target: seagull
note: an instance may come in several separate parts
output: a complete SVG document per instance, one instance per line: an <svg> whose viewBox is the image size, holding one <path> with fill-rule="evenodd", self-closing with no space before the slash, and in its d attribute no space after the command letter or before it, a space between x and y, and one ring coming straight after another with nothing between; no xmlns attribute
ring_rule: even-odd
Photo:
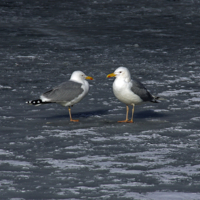
<svg viewBox="0 0 200 200"><path fill-rule="evenodd" d="M122 121L117 122L133 123L133 119L134 109L135 105L140 104L144 102L149 102L158 103L159 98L161 97L156 97L150 94L150 92L146 89L142 83L137 80L132 80L131 77L129 70L125 67L119 67L112 73L107 75L107 78L113 77L117 77L113 83L113 91L115 96L122 102L126 104L126 119ZM132 112L132 116L130 122L128 119L129 105L133 106Z"/></svg>
<svg viewBox="0 0 200 200"><path fill-rule="evenodd" d="M37 106L42 104L53 103L57 103L62 105L63 106L68 106L70 121L74 122L78 122L80 120L74 119L72 119L71 112L71 107L75 104L77 103L85 97L89 90L89 85L87 81L85 79L93 80L93 78L89 76L87 76L81 71L74 71L68 81L64 82L50 90L42 94L39 99L27 101L26 103Z"/></svg>

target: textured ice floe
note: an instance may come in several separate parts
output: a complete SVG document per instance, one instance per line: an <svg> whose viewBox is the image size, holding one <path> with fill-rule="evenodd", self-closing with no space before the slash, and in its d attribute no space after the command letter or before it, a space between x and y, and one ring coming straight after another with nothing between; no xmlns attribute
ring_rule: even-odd
<svg viewBox="0 0 200 200"><path fill-rule="evenodd" d="M2 164L6 164L5 163L12 165L10 166L23 166L24 168L24 166L28 167L32 166L31 163L25 161L13 160L2 160L4 161L0 161L0 165Z"/></svg>
<svg viewBox="0 0 200 200"><path fill-rule="evenodd" d="M182 93L191 93L195 91L193 90L189 90L179 89L181 90L177 90L163 91L164 92L157 94L160 96L167 96L165 97L172 96L176 96Z"/></svg>
<svg viewBox="0 0 200 200"><path fill-rule="evenodd" d="M41 140L45 139L45 137L41 135L38 136L34 137L32 137L26 136L26 139L29 140L40 140L43 139Z"/></svg>
<svg viewBox="0 0 200 200"><path fill-rule="evenodd" d="M0 85L0 89L13 89L9 86L6 86Z"/></svg>
<svg viewBox="0 0 200 200"><path fill-rule="evenodd" d="M185 103L196 102L200 102L200 97L195 97L188 99L184 100Z"/></svg>
<svg viewBox="0 0 200 200"><path fill-rule="evenodd" d="M31 56L33 55L29 56L16 56L17 58L24 59L35 59L37 57L35 56Z"/></svg>
<svg viewBox="0 0 200 200"><path fill-rule="evenodd" d="M134 199L151 200L199 200L200 198L200 193L196 193L178 192L147 192L146 194L142 194L134 192L128 192L123 196L126 198L130 198L134 197Z"/></svg>
<svg viewBox="0 0 200 200"><path fill-rule="evenodd" d="M97 133L95 133L93 128L89 128L87 129L83 129L67 130L61 130L57 129L51 130L46 130L42 133L48 134L49 136L49 134L55 137L67 137L73 135L77 135L90 134L94 135Z"/></svg>
<svg viewBox="0 0 200 200"><path fill-rule="evenodd" d="M69 160L55 159L49 158L45 158L47 159L38 159L44 161L50 164L51 166L55 168L66 169L78 169L76 168L80 169L79 168L89 167L89 165L86 165L80 164L74 161Z"/></svg>
<svg viewBox="0 0 200 200"><path fill-rule="evenodd" d="M110 170L110 173L127 174L138 174L142 173L142 170L127 170L119 168L114 168Z"/></svg>
<svg viewBox="0 0 200 200"><path fill-rule="evenodd" d="M11 152L7 150L0 149L0 155L13 155L13 152Z"/></svg>
<svg viewBox="0 0 200 200"><path fill-rule="evenodd" d="M13 183L13 181L11 180L7 180L4 179L0 180L0 187L3 186L8 185L12 185Z"/></svg>
<svg viewBox="0 0 200 200"><path fill-rule="evenodd" d="M191 120L196 121L200 121L200 117L193 117L195 118L191 118Z"/></svg>

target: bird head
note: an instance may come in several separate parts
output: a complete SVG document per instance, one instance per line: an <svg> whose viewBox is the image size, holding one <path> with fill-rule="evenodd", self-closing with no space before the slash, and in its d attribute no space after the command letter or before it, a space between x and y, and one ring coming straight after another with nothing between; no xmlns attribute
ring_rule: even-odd
<svg viewBox="0 0 200 200"><path fill-rule="evenodd" d="M128 69L125 67L121 67L117 68L113 73L107 75L107 78L114 77L118 78L122 78L127 79L128 78L129 79L130 78L130 74Z"/></svg>
<svg viewBox="0 0 200 200"><path fill-rule="evenodd" d="M79 82L82 80L86 79L91 80L93 80L93 78L89 76L87 76L81 71L74 71L71 76L70 80L76 81Z"/></svg>

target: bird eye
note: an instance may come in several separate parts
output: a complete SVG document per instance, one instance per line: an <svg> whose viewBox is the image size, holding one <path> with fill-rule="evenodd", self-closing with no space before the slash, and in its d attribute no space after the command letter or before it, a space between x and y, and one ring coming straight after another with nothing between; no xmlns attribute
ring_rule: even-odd
<svg viewBox="0 0 200 200"><path fill-rule="evenodd" d="M118 72L121 73L122 73L122 71Z"/></svg>

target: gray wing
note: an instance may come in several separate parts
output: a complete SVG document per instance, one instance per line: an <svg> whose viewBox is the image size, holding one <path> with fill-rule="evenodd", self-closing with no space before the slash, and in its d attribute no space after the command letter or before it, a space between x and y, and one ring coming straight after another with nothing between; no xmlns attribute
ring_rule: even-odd
<svg viewBox="0 0 200 200"><path fill-rule="evenodd" d="M154 98L147 90L143 84L139 81L135 79L133 80L132 81L132 85L131 89L136 95L140 96L140 98L144 101L153 101L154 99Z"/></svg>
<svg viewBox="0 0 200 200"><path fill-rule="evenodd" d="M79 96L84 90L81 88L82 84L72 81L68 81L61 84L56 87L55 87L51 90L46 92L41 96L43 96L49 99L53 102L71 101L72 100Z"/></svg>

